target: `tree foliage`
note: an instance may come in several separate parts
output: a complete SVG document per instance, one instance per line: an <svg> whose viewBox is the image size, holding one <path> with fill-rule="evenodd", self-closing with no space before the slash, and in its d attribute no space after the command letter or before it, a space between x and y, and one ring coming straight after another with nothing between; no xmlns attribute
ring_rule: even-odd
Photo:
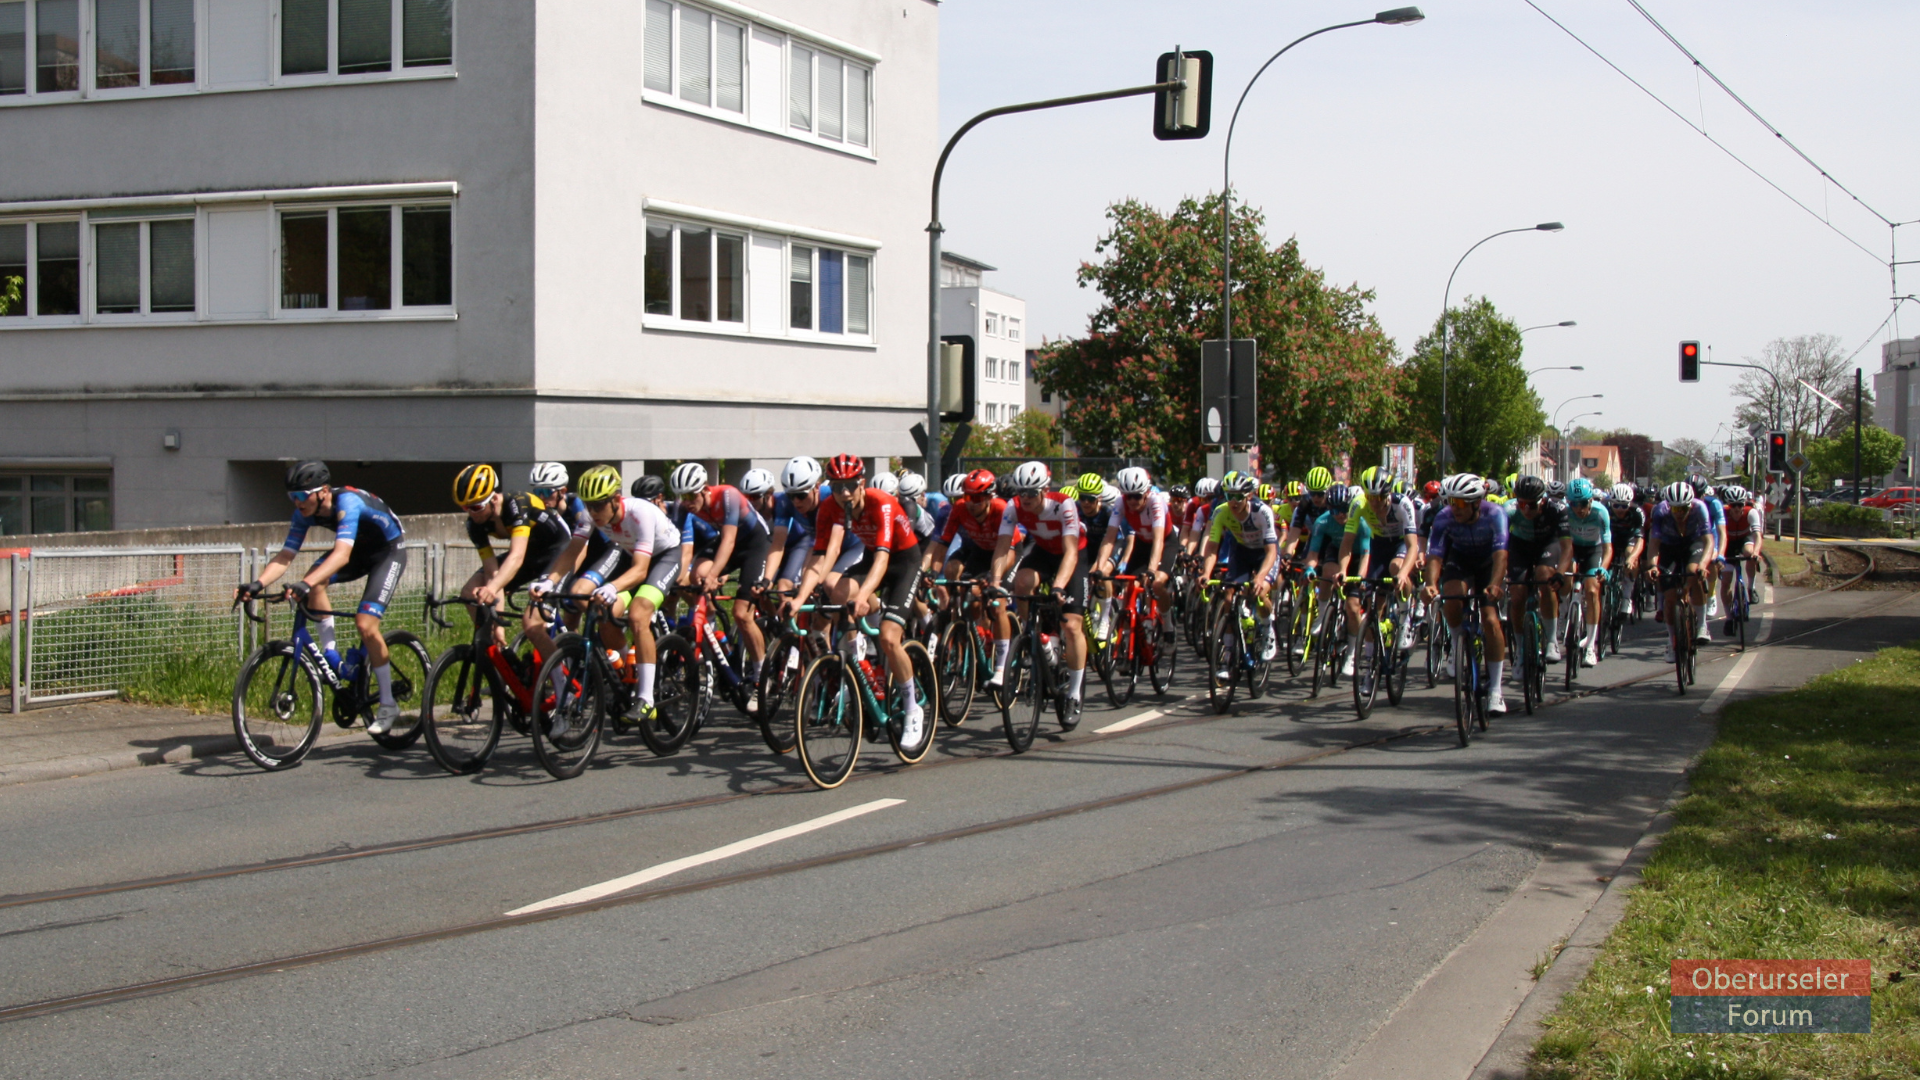
<svg viewBox="0 0 1920 1080"><path fill-rule="evenodd" d="M1655 455L1653 441L1650 437L1622 428L1602 438L1602 444L1614 446L1619 450L1622 470L1628 478L1648 476L1651 472Z"/></svg>
<svg viewBox="0 0 1920 1080"><path fill-rule="evenodd" d="M23 302L22 290L24 283L23 278L17 275L0 277L0 316L12 315Z"/></svg>
<svg viewBox="0 0 1920 1080"><path fill-rule="evenodd" d="M963 457L1058 457L1064 454L1058 423L1051 415L1037 410L1028 409L1021 412L1010 422L1001 425L975 424L964 450Z"/></svg>
<svg viewBox="0 0 1920 1080"><path fill-rule="evenodd" d="M1145 457L1170 476L1194 476L1205 465L1199 414L1199 361L1202 341L1220 336L1221 198L1185 199L1169 215L1134 199L1114 204L1106 211L1112 229L1094 247L1102 262L1081 264L1079 283L1099 290L1105 300L1091 317L1086 337L1055 341L1039 350L1034 371L1042 386L1065 397L1064 427L1084 454ZM1405 404L1394 346L1367 308L1372 291L1327 285L1323 273L1303 264L1295 239L1269 249L1258 209L1236 207L1233 237L1234 335L1257 339L1259 356L1259 441L1263 462L1290 476L1356 451L1373 455L1405 425Z"/></svg>
<svg viewBox="0 0 1920 1080"><path fill-rule="evenodd" d="M1451 419L1448 433L1455 463L1445 471L1470 471L1488 475L1504 475L1515 469L1520 453L1536 439L1547 422L1539 397L1532 389L1521 361L1522 347L1520 327L1497 311L1487 298L1468 298L1444 315L1451 334L1445 357L1447 404ZM1437 320L1432 332L1417 343L1407 366L1411 374L1414 428L1418 433L1418 460L1438 466L1437 451L1442 422L1442 323Z"/></svg>
<svg viewBox="0 0 1920 1080"><path fill-rule="evenodd" d="M1861 475L1863 482L1870 483L1894 471L1899 465L1906 452L1904 442L1898 435L1868 423L1861 428ZM1825 478L1845 478L1850 480L1854 474L1855 442L1850 424L1845 431L1830 438L1809 440L1804 449L1813 473Z"/></svg>

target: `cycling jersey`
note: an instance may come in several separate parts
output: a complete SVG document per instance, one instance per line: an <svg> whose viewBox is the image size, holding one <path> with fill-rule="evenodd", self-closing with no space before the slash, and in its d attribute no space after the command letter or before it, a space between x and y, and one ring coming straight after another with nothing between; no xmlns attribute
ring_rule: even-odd
<svg viewBox="0 0 1920 1080"><path fill-rule="evenodd" d="M1624 547L1641 538L1645 525L1645 514L1638 506L1609 507L1610 528L1616 547Z"/></svg>
<svg viewBox="0 0 1920 1080"><path fill-rule="evenodd" d="M499 508L488 523L480 523L469 517L466 524L467 534L481 560L495 557L493 540L526 537L528 542L524 564L544 567L550 557L570 541L571 531L567 523L538 497L529 493L503 494Z"/></svg>
<svg viewBox="0 0 1920 1080"><path fill-rule="evenodd" d="M1278 535L1271 508L1257 500L1249 500L1245 518L1236 518L1229 505L1223 505L1219 512L1212 514L1208 532L1209 541L1218 545L1224 536L1238 546L1255 549L1265 546L1278 544Z"/></svg>
<svg viewBox="0 0 1920 1080"><path fill-rule="evenodd" d="M1371 528L1364 520L1360 520L1350 512L1345 523L1339 522L1333 512L1329 511L1322 514L1314 523L1308 550L1311 555L1326 552L1326 557L1336 557L1342 536L1352 530L1359 544L1371 544L1372 538ZM1358 530L1352 529L1356 520L1360 521Z"/></svg>
<svg viewBox="0 0 1920 1080"><path fill-rule="evenodd" d="M917 538L924 539L933 536L936 526L934 515L916 501L901 500L900 505Z"/></svg>
<svg viewBox="0 0 1920 1080"><path fill-rule="evenodd" d="M1085 546L1084 530L1074 501L1061 492L1043 493L1040 509L1033 514L1024 510L1017 498L1008 505L1009 513L1002 514L999 536L1012 538L1016 522L1036 541L1036 546L1055 555L1063 554L1067 540L1072 537L1081 548Z"/></svg>
<svg viewBox="0 0 1920 1080"><path fill-rule="evenodd" d="M1314 505L1313 496L1309 494L1300 498L1294 505L1290 525L1293 530L1304 534L1310 532L1318 521L1327 511L1326 504Z"/></svg>
<svg viewBox="0 0 1920 1080"><path fill-rule="evenodd" d="M1443 506L1434 521L1428 540L1430 557L1460 564L1475 564L1490 561L1496 551L1505 550L1509 542L1508 517L1502 507L1483 504L1471 521L1458 520L1451 504Z"/></svg>
<svg viewBox="0 0 1920 1080"><path fill-rule="evenodd" d="M1709 515L1710 524L1717 533L1717 529L1726 521L1724 505L1716 496L1709 494L1698 499L1706 505Z"/></svg>
<svg viewBox="0 0 1920 1080"><path fill-rule="evenodd" d="M1710 511L1700 499L1690 502L1683 533L1682 527L1671 504L1663 500L1656 507L1651 518L1651 532L1662 546L1681 546L1696 538L1704 538L1710 534Z"/></svg>
<svg viewBox="0 0 1920 1080"><path fill-rule="evenodd" d="M1383 497L1362 492L1354 500L1345 528L1348 533L1356 533L1362 524L1366 525L1374 536L1400 538L1417 529L1417 519L1412 502L1404 497L1390 494Z"/></svg>
<svg viewBox="0 0 1920 1080"><path fill-rule="evenodd" d="M730 485L715 485L707 488L702 505L690 512L718 527L735 526L743 533L769 533L765 521L746 496Z"/></svg>
<svg viewBox="0 0 1920 1080"><path fill-rule="evenodd" d="M988 503L985 515L976 516L970 503L959 504L949 515L939 535L940 543L950 543L956 535L964 536L966 542L976 548L991 551L995 549L1007 506L1006 500L996 497Z"/></svg>
<svg viewBox="0 0 1920 1080"><path fill-rule="evenodd" d="M1185 523L1185 532L1190 536L1199 536L1207 530L1213 503L1196 497L1189 500Z"/></svg>
<svg viewBox="0 0 1920 1080"><path fill-rule="evenodd" d="M1540 511L1538 518L1530 518L1523 512L1517 500L1505 506L1502 511L1508 516L1507 531L1510 540L1543 546L1552 542L1565 534L1565 523L1566 511L1564 505L1549 499L1536 503Z"/></svg>
<svg viewBox="0 0 1920 1080"><path fill-rule="evenodd" d="M1118 537L1123 538L1139 533L1142 541L1150 544L1153 530L1157 527L1163 529L1163 536L1170 537L1177 531L1170 527L1169 496L1157 490L1148 492L1141 500L1137 508L1132 507L1124 496L1119 503L1118 524Z"/></svg>
<svg viewBox="0 0 1920 1080"><path fill-rule="evenodd" d="M1090 515L1082 515L1081 520L1086 549L1096 552L1106 536L1114 520L1117 516L1111 509L1102 507ZM1116 548L1120 546L1116 538Z"/></svg>
<svg viewBox="0 0 1920 1080"><path fill-rule="evenodd" d="M576 494L568 493L563 504L550 507L570 529L572 538L579 539L591 536L596 529L590 513Z"/></svg>
<svg viewBox="0 0 1920 1080"><path fill-rule="evenodd" d="M682 532L661 508L651 501L621 495L622 514L619 521L608 525L603 531L614 546L625 552L655 555L682 545Z"/></svg>
<svg viewBox="0 0 1920 1080"><path fill-rule="evenodd" d="M1425 503L1421 509L1419 523L1419 534L1424 537L1431 535L1434 522L1438 515L1445 505L1442 501L1437 499Z"/></svg>
<svg viewBox="0 0 1920 1080"><path fill-rule="evenodd" d="M1764 518L1758 507L1750 506L1730 508L1727 519L1729 549L1735 549L1751 542L1758 542L1759 537L1764 533Z"/></svg>
<svg viewBox="0 0 1920 1080"><path fill-rule="evenodd" d="M927 497L927 504L932 515L937 531L943 529L955 506L954 502L943 495L938 493L929 493Z"/></svg>
<svg viewBox="0 0 1920 1080"><path fill-rule="evenodd" d="M775 497L773 512L773 528L786 527L786 545L789 550L798 544L811 539L819 505L830 500L830 489L823 484L817 496L818 502L813 510L802 510L795 506L792 495L783 492Z"/></svg>
<svg viewBox="0 0 1920 1080"><path fill-rule="evenodd" d="M712 554L716 552L720 539L719 527L699 515L693 513L683 504L673 503L663 512L679 532L682 544L691 544L696 553Z"/></svg>
<svg viewBox="0 0 1920 1080"><path fill-rule="evenodd" d="M404 531L398 519L378 497L352 486L334 487L331 511L310 517L295 510L284 549L296 553L301 549L308 529L314 526L331 529L337 540L354 544L357 561L363 561L373 553L397 546L404 540ZM361 535L364 524L365 536Z"/></svg>
<svg viewBox="0 0 1920 1080"><path fill-rule="evenodd" d="M816 552L827 550L833 527L840 526L849 534L859 538L869 553L877 550L904 551L917 547L918 538L897 500L878 489L870 488L864 492L860 515L851 521L838 499L827 499L817 514L814 547Z"/></svg>
<svg viewBox="0 0 1920 1080"><path fill-rule="evenodd" d="M1611 516L1606 509L1598 505L1590 505L1587 514L1583 517L1576 511L1569 509L1564 524L1564 530L1571 539L1576 550L1595 548L1612 543Z"/></svg>

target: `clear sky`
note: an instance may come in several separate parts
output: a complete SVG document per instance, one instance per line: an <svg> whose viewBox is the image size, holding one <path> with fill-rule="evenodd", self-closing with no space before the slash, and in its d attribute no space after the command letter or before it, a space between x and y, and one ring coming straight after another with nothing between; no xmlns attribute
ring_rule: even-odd
<svg viewBox="0 0 1920 1080"><path fill-rule="evenodd" d="M1235 190L1268 215L1270 241L1296 234L1305 259L1335 281L1376 289L1375 313L1404 351L1436 322L1449 270L1472 243L1497 230L1561 219L1565 232L1506 235L1477 250L1460 270L1452 295L1485 294L1524 326L1573 319L1579 326L1527 333L1528 366L1584 364L1585 372L1542 372L1535 381L1549 412L1575 394L1607 394L1563 409L1563 421L1590 407L1605 411L1583 423L1707 441L1731 418L1733 370L1709 368L1701 385L1677 384L1677 342L1697 337L1722 361L1754 356L1772 338L1825 331L1858 348L1889 313L1888 228L1807 167L1709 82L1625 0L1534 1L1747 161L1873 252L1863 252L1731 159L1520 0L1427 0L1424 23L1339 30L1301 45L1271 67L1247 97L1233 146ZM991 120L964 141L946 175L943 213L949 247L1002 268L989 283L1027 299L1032 337L1080 334L1099 297L1076 286L1073 273L1104 229L1104 206L1131 195L1161 207L1220 186L1223 137L1236 99L1262 60L1303 32L1376 13L1364 0L1215 0L1178 4L1115 0L948 0L942 6L942 136L976 112L999 104L1148 83L1156 55L1177 45L1216 55L1213 134L1201 142L1155 142L1146 98ZM1839 181L1892 221L1920 219L1919 2L1640 1L1704 63ZM1874 372L1890 325L1855 360ZM1904 306L1902 336L1920 336L1920 304ZM1908 258L1920 258L1920 223L1900 230ZM1920 265L1905 268L1901 292L1920 293Z"/></svg>

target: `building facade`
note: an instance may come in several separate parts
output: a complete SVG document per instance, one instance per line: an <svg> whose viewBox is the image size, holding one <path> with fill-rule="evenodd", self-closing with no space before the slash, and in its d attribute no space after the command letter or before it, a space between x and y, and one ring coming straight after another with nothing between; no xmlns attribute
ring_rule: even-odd
<svg viewBox="0 0 1920 1080"><path fill-rule="evenodd" d="M1026 308L1023 300L984 286L984 275L997 268L956 253L942 252L941 335L971 335L975 342L976 368L975 423L999 426L1012 422L1026 408L1028 379L1026 369Z"/></svg>
<svg viewBox="0 0 1920 1080"><path fill-rule="evenodd" d="M1920 452L1920 376L1920 338L1890 340L1882 346L1883 369L1873 375L1874 423L1903 439L1906 448L1901 465L1892 473L1877 480L1882 485L1913 482L1915 454Z"/></svg>
<svg viewBox="0 0 1920 1080"><path fill-rule="evenodd" d="M0 116L10 135L0 179L0 297L19 285L0 320L0 487L29 491L0 533L270 520L287 512L279 483L286 459L320 457L405 512L444 510L452 472L468 461L496 461L515 484L533 460L618 464L726 458L732 472L803 453L909 454L924 395L923 197L937 145L937 6L929 0L766 0L763 10L724 0L530 0L0 0Z"/></svg>

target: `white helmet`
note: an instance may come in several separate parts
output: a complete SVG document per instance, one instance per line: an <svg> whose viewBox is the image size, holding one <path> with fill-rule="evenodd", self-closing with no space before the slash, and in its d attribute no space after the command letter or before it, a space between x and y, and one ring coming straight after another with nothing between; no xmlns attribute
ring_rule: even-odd
<svg viewBox="0 0 1920 1080"><path fill-rule="evenodd" d="M1120 498L1120 492L1112 485L1105 486L1097 497L1100 505L1104 508L1110 508L1118 503Z"/></svg>
<svg viewBox="0 0 1920 1080"><path fill-rule="evenodd" d="M1121 493L1130 495L1145 494L1151 488L1151 479L1145 468L1135 467L1127 467L1119 471L1115 478L1114 485Z"/></svg>
<svg viewBox="0 0 1920 1080"><path fill-rule="evenodd" d="M1448 476L1442 480L1439 494L1441 498L1448 499L1478 500L1484 498L1488 492L1485 480L1476 474L1462 473Z"/></svg>
<svg viewBox="0 0 1920 1080"><path fill-rule="evenodd" d="M893 474L884 472L876 475L868 485L871 488L877 489L890 496L897 495L899 491L899 482Z"/></svg>
<svg viewBox="0 0 1920 1080"><path fill-rule="evenodd" d="M543 462L534 464L530 471L528 483L532 488L564 488L569 482L569 475L565 466L558 462Z"/></svg>
<svg viewBox="0 0 1920 1080"><path fill-rule="evenodd" d="M675 468L669 479L669 486L676 496L681 496L702 491L708 486L708 474L704 466L697 462L686 462Z"/></svg>
<svg viewBox="0 0 1920 1080"><path fill-rule="evenodd" d="M946 477L943 483L943 491L949 499L956 500L962 499L964 495L964 488L965 474L957 472Z"/></svg>
<svg viewBox="0 0 1920 1080"><path fill-rule="evenodd" d="M1219 484L1217 479L1210 477L1203 477L1195 482L1193 490L1195 496L1201 498L1209 498L1218 492Z"/></svg>
<svg viewBox="0 0 1920 1080"><path fill-rule="evenodd" d="M1662 492L1663 498L1670 504L1684 503L1691 502L1695 496L1692 486L1684 481L1677 481L1668 485Z"/></svg>
<svg viewBox="0 0 1920 1080"><path fill-rule="evenodd" d="M926 494L926 482L924 476L916 472L909 471L900 476L898 482L898 493L901 498L920 499Z"/></svg>
<svg viewBox="0 0 1920 1080"><path fill-rule="evenodd" d="M1028 461L1015 468L1010 479L1010 488L1016 492L1031 492L1044 491L1050 486L1052 479L1051 472L1047 465L1039 461Z"/></svg>
<svg viewBox="0 0 1920 1080"><path fill-rule="evenodd" d="M774 484L774 479L771 473L764 469L755 468L749 470L742 478L739 485L742 493L750 497L758 497L771 491Z"/></svg>
<svg viewBox="0 0 1920 1080"><path fill-rule="evenodd" d="M783 491L790 494L818 489L821 481L822 469L816 459L806 456L795 456L785 466L779 479Z"/></svg>
<svg viewBox="0 0 1920 1080"><path fill-rule="evenodd" d="M1631 505L1634 500L1634 489L1632 485L1625 483L1615 484L1609 493L1609 501L1614 504L1624 506Z"/></svg>

